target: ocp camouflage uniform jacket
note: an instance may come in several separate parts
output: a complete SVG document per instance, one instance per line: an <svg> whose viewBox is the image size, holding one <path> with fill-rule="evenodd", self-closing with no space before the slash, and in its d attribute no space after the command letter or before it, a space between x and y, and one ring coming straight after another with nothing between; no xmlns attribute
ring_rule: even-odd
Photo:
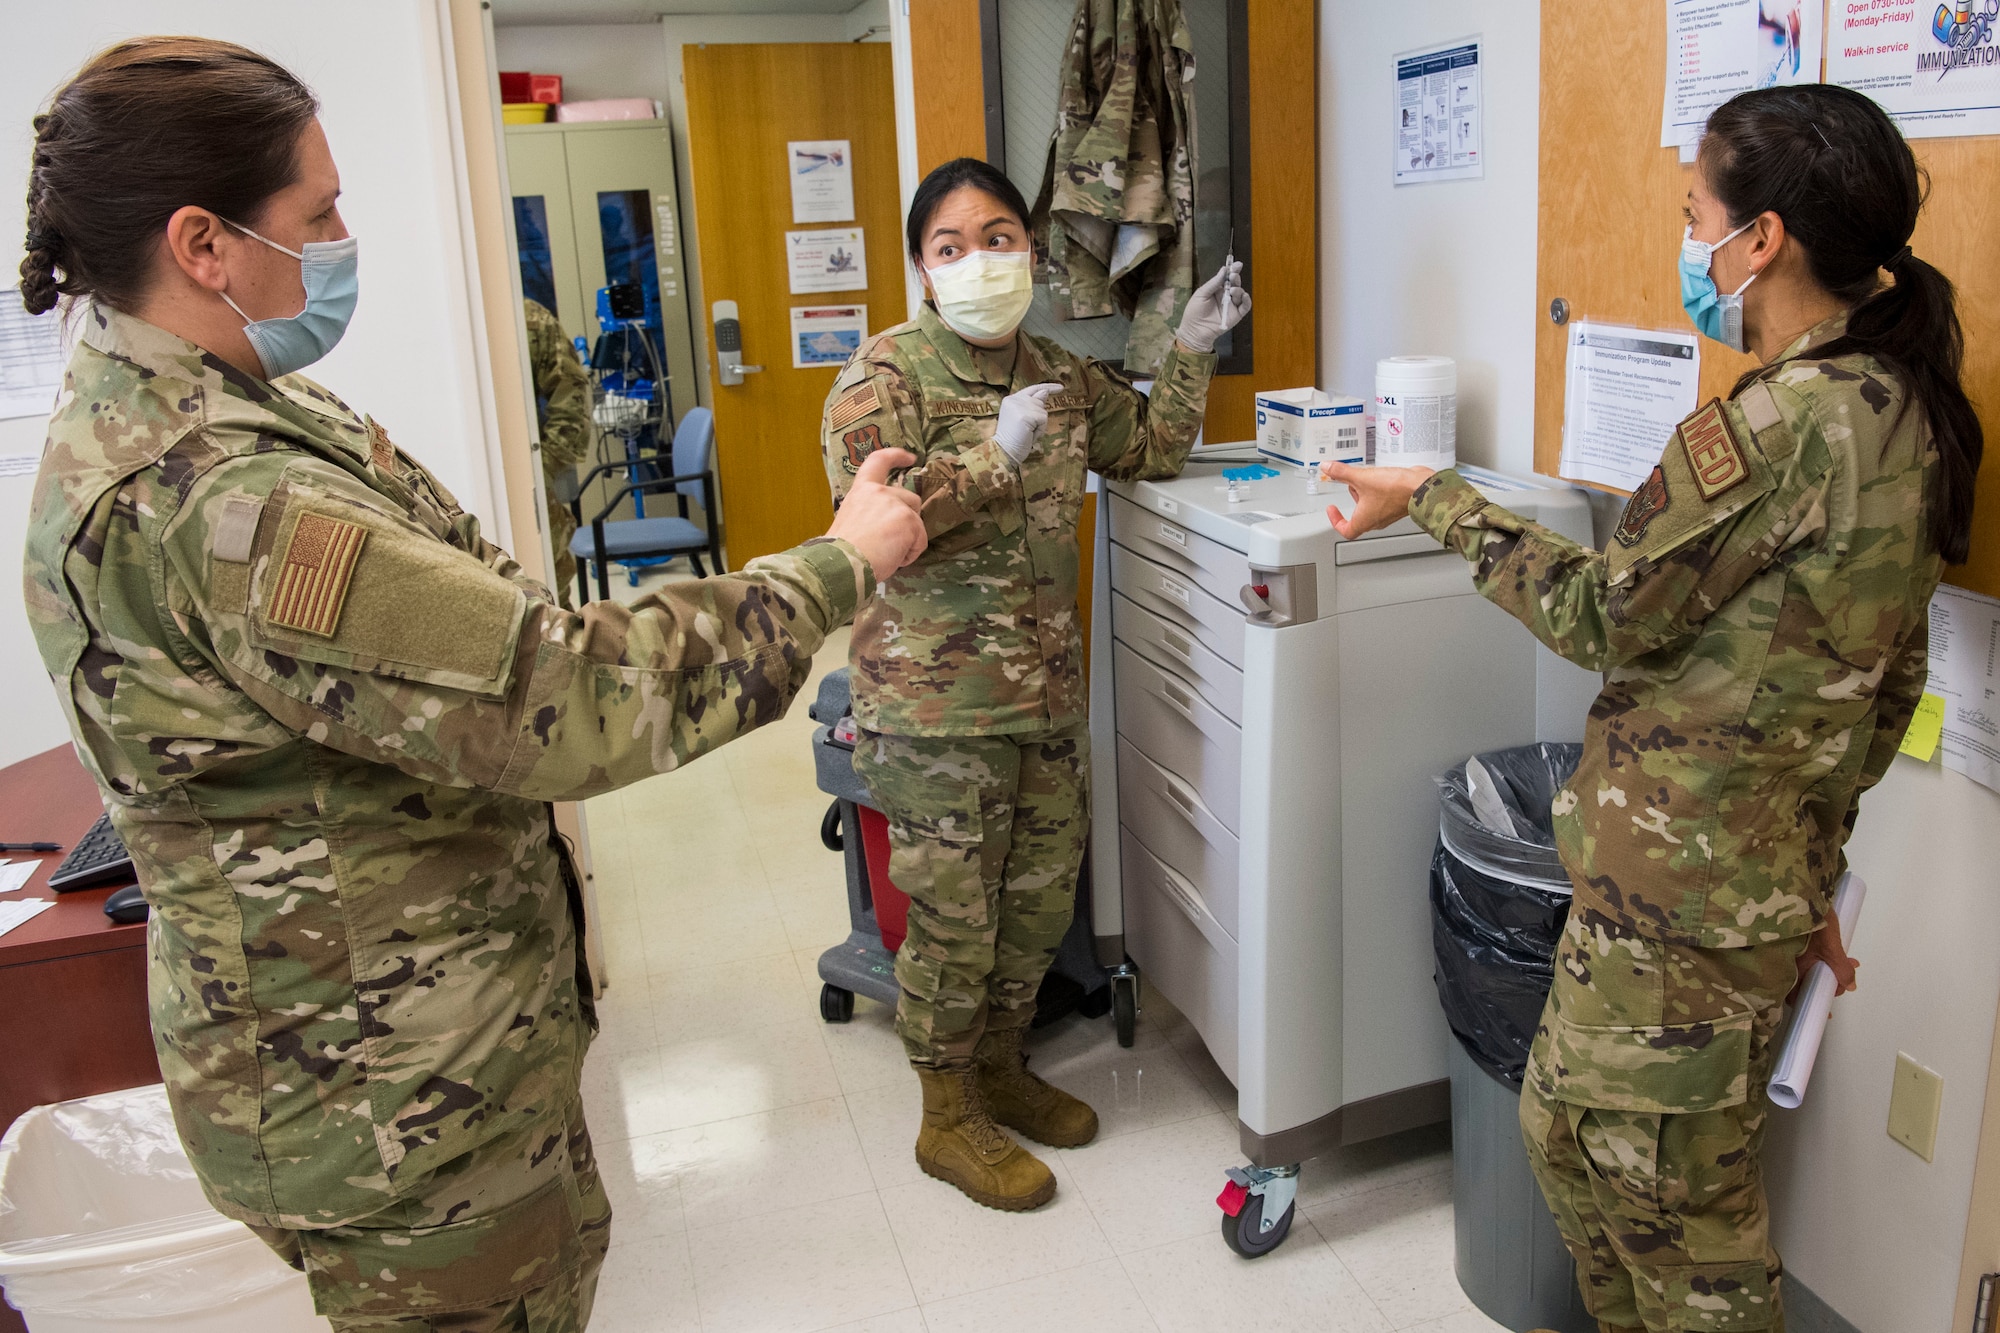
<svg viewBox="0 0 2000 1333"><path fill-rule="evenodd" d="M1860 795L1887 771L1927 677L1927 609L1942 569L1926 528L1925 498L1936 453L1924 414L1892 373L1865 355L1820 362L1805 351L1842 333L1844 316L1809 331L1732 402L1712 402L1682 422L1603 553L1581 547L1498 507L1449 470L1424 484L1411 507L1419 524L1474 562L1476 585L1564 658L1607 675L1589 716L1580 767L1555 800L1557 841L1581 908L1598 910L1642 935L1703 948L1737 948L1810 933L1824 920Z"/></svg>
<svg viewBox="0 0 2000 1333"><path fill-rule="evenodd" d="M741 575L676 586L628 608L597 602L580 615L560 610L425 470L325 390L296 375L268 384L143 321L101 308L86 311L39 473L26 553L26 599L41 653L151 905L149 993L156 1045L179 1128L207 1195L224 1214L272 1229L403 1228L364 1278L375 1290L449 1271L450 1256L483 1249L491 1272L543 1270L575 1244L550 1139L574 1106L588 1018L577 976L577 940L545 802L579 799L679 765L784 712L825 633L848 617L873 576L848 544L822 541L754 564Z"/></svg>
<svg viewBox="0 0 2000 1333"><path fill-rule="evenodd" d="M1118 372L1042 338L1022 334L1011 377L995 370L925 305L918 318L864 341L837 379L822 420L824 459L836 502L846 494L861 460L878 447L907 448L919 458L902 483L920 495L931 546L917 561L899 571L856 618L851 649L855 719L867 730L904 735L1015 734L1064 726L1086 716L1079 626L1077 524L1089 469L1114 479L1157 479L1178 474L1199 431L1216 357L1172 347L1148 399ZM1018 472L995 439L1001 399L1033 384L1060 381L1064 388L1049 399L1048 427Z"/></svg>
<svg viewBox="0 0 2000 1333"><path fill-rule="evenodd" d="M1058 73L1058 112L1032 217L1037 245L1047 256L1047 273L1057 319L1080 319L1122 313L1132 319L1123 363L1136 374L1157 373L1170 349L1185 302L1199 280L1196 268L1195 56L1180 0L1081 0L1076 9Z"/></svg>

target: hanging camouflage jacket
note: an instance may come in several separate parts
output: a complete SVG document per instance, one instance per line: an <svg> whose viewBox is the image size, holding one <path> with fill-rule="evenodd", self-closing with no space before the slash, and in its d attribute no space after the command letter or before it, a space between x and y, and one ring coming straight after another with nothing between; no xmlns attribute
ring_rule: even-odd
<svg viewBox="0 0 2000 1333"><path fill-rule="evenodd" d="M1555 801L1557 843L1582 907L1597 910L1641 934L1703 948L1735 948L1800 936L1825 920L1859 796L1881 778L1894 756L1927 680L1927 608L1942 571L1925 526L1925 495L1937 454L1925 419L1894 374L1866 355L1816 361L1805 349L1840 336L1844 315L1815 327L1731 402L1711 402L1681 424L1603 552L1591 551L1507 512L1449 470L1424 483L1411 506L1417 522L1473 562L1476 586L1561 656L1607 675L1588 720L1581 764Z"/></svg>
<svg viewBox="0 0 2000 1333"><path fill-rule="evenodd" d="M591 381L555 315L535 300L524 301L531 373L535 391L550 545L557 578L559 601L568 607L577 564L568 547L577 527L576 515L562 499L563 479L574 476L573 469L587 457L594 433L591 417Z"/></svg>
<svg viewBox="0 0 2000 1333"><path fill-rule="evenodd" d="M858 616L852 637L853 691L856 720L870 731L908 735L1002 734L1061 727L1086 715L1077 609L1078 579L1077 520L1086 498L1086 469L1118 480L1176 476L1200 429L1216 357L1172 346L1149 399L1115 371L1043 339L1022 334L1010 376L951 332L927 303L917 318L864 341L835 382L823 419L824 460L837 504L864 457L881 446L908 449L920 459L902 483L920 495L931 546L917 561L898 572ZM1048 400L1048 426L1018 471L995 440L1000 400L1033 384L1059 381L1064 388Z"/></svg>
<svg viewBox="0 0 2000 1333"><path fill-rule="evenodd" d="M1033 218L1037 244L1047 257L1047 274L1057 319L1081 319L1123 313L1133 321L1123 364L1137 377L1156 374L1171 346L1183 306L1198 282L1195 248L1195 138L1192 40L1178 0L1079 0L1060 68L1058 114Z"/></svg>
<svg viewBox="0 0 2000 1333"><path fill-rule="evenodd" d="M873 575L849 544L824 540L753 564L741 575L670 586L629 608L602 602L564 613L383 430L301 376L264 382L143 321L101 308L85 312L37 481L25 561L26 602L42 657L151 905L149 990L156 1045L180 1132L208 1196L224 1214L270 1229L416 1228L397 1243L412 1275L443 1266L497 1217L516 1219L510 1253L574 1243L549 1153L481 1151L560 1134L576 1099L589 1004L576 979L577 942L545 801L580 799L676 766L784 713L826 631L847 619ZM376 1298L398 1282L385 1267Z"/></svg>

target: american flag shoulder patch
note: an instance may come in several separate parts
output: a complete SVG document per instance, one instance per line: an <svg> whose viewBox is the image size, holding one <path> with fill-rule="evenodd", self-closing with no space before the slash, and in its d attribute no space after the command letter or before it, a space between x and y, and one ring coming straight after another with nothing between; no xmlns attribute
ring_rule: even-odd
<svg viewBox="0 0 2000 1333"><path fill-rule="evenodd" d="M321 637L331 637L336 629L356 561L367 532L361 525L309 510L301 512L288 543L278 558L265 608L268 623Z"/></svg>
<svg viewBox="0 0 2000 1333"><path fill-rule="evenodd" d="M857 420L887 405L887 397L878 381L870 380L851 388L830 406L828 416L828 427L832 430L843 430Z"/></svg>

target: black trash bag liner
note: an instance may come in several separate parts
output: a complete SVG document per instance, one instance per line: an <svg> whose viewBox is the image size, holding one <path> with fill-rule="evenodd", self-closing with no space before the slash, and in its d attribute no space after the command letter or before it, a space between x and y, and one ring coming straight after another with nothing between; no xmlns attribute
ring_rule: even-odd
<svg viewBox="0 0 2000 1333"><path fill-rule="evenodd" d="M1480 1067L1518 1087L1553 976L1553 959L1569 909L1571 885L1555 851L1551 807L1555 792L1575 769L1581 746L1544 743L1475 756L1470 777L1464 765L1436 778L1441 798L1440 838L1433 856L1430 880L1436 984L1449 1025L1462 1046Z"/></svg>

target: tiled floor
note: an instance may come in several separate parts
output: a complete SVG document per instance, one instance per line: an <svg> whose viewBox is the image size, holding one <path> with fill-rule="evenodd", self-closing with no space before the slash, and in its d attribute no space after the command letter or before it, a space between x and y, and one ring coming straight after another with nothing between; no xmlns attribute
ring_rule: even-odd
<svg viewBox="0 0 2000 1333"><path fill-rule="evenodd" d="M584 1085L589 1118L617 1218L592 1333L869 1331L873 1333L983 1333L1060 1328L1115 1333L1247 1327L1327 1333L1485 1333L1500 1328L1471 1309L1453 1279L1447 1138L1424 1130L1306 1164L1294 1232L1276 1253L1253 1263L1236 1258L1222 1243L1214 1198L1237 1154L1233 1090L1183 1019L1148 995L1134 1050L1119 1049L1108 1020L1066 1019L1031 1040L1036 1069L1098 1107L1103 1132L1090 1146L1045 1154L1060 1181L1055 1202L1025 1216L986 1211L921 1173L911 1159L920 1101L886 1008L861 999L848 1026L818 1019L816 955L847 935L841 861L817 842L827 799L815 788L805 705L811 690L789 717L684 770L591 802L588 810L609 984ZM844 633L819 654L821 667L845 662Z"/></svg>

